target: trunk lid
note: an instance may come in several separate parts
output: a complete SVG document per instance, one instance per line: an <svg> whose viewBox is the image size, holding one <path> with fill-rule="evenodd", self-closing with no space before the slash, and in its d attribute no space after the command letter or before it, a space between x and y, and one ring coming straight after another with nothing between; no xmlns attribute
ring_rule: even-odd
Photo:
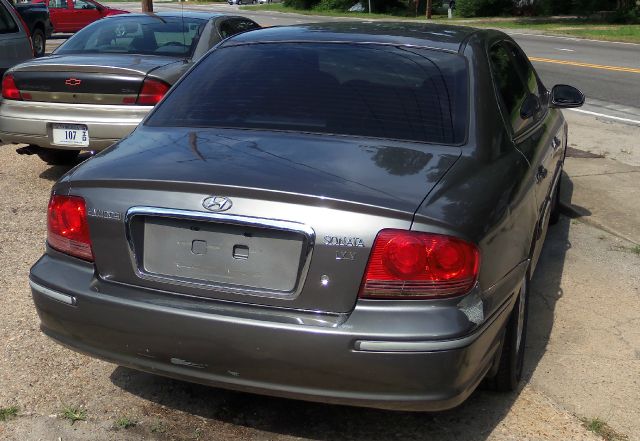
<svg viewBox="0 0 640 441"><path fill-rule="evenodd" d="M43 102L117 105L134 103L146 76L157 69L175 63L183 62L173 57L134 55L121 54L116 56L97 56L77 55L51 56L24 63L12 71L17 86L25 100Z"/></svg>
<svg viewBox="0 0 640 441"><path fill-rule="evenodd" d="M262 305L339 313L353 308L373 241L380 228L409 229L415 209L460 155L460 148L374 139L238 130L157 129L141 126L134 134L110 149L108 155L98 155L74 171L67 180L71 193L86 197L97 269L104 279L194 296Z"/></svg>

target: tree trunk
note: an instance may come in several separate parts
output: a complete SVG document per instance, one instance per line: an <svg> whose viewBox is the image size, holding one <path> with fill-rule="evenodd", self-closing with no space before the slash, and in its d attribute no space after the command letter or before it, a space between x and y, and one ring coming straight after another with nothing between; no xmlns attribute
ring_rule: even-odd
<svg viewBox="0 0 640 441"><path fill-rule="evenodd" d="M142 12L153 12L153 0L142 0L141 4L142 6Z"/></svg>
<svg viewBox="0 0 640 441"><path fill-rule="evenodd" d="M432 17L432 0L427 0L426 3L426 17L427 19L431 19Z"/></svg>

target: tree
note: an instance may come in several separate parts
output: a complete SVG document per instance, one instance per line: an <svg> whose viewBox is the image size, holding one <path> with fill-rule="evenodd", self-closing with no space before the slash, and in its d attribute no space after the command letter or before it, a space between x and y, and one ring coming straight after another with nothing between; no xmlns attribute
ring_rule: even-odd
<svg viewBox="0 0 640 441"><path fill-rule="evenodd" d="M142 12L153 12L153 0L141 0Z"/></svg>

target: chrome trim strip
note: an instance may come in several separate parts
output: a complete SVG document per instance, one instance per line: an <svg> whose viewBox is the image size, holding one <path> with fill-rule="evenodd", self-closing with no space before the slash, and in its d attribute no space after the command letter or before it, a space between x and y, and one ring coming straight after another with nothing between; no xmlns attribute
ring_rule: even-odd
<svg viewBox="0 0 640 441"><path fill-rule="evenodd" d="M355 340L353 350L357 351L377 353L383 352L392 353L404 353L427 352L445 351L463 348L469 346L481 336L497 320L504 315L510 313L509 308L513 295L509 299L504 302L493 316L470 334L455 340L412 341L387 341Z"/></svg>
<svg viewBox="0 0 640 441"><path fill-rule="evenodd" d="M124 218L126 237L134 271L139 278L170 284L191 286L203 289L214 290L235 294L239 294L284 299L295 299L300 293L304 285L310 264L316 236L314 230L307 225L301 223L289 221L219 213L215 213L142 206L138 206L129 208ZM137 216L169 217L169 218L221 223L291 232L303 235L305 239L302 258L304 263L299 270L295 287L292 291L287 292L248 287L240 285L234 285L175 278L149 273L144 270L135 252L135 246L133 238L132 219Z"/></svg>
<svg viewBox="0 0 640 441"><path fill-rule="evenodd" d="M61 293L45 287L29 279L29 284L31 288L39 293L51 298L57 301L73 306L77 305L77 301L75 297L67 294Z"/></svg>

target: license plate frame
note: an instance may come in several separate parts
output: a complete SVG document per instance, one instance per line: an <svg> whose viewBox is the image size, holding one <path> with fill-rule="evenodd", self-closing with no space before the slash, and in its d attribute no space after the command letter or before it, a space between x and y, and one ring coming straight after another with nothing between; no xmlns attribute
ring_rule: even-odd
<svg viewBox="0 0 640 441"><path fill-rule="evenodd" d="M90 142L89 131L87 125L82 124L52 123L51 128L52 144L61 146L72 147L88 147Z"/></svg>

